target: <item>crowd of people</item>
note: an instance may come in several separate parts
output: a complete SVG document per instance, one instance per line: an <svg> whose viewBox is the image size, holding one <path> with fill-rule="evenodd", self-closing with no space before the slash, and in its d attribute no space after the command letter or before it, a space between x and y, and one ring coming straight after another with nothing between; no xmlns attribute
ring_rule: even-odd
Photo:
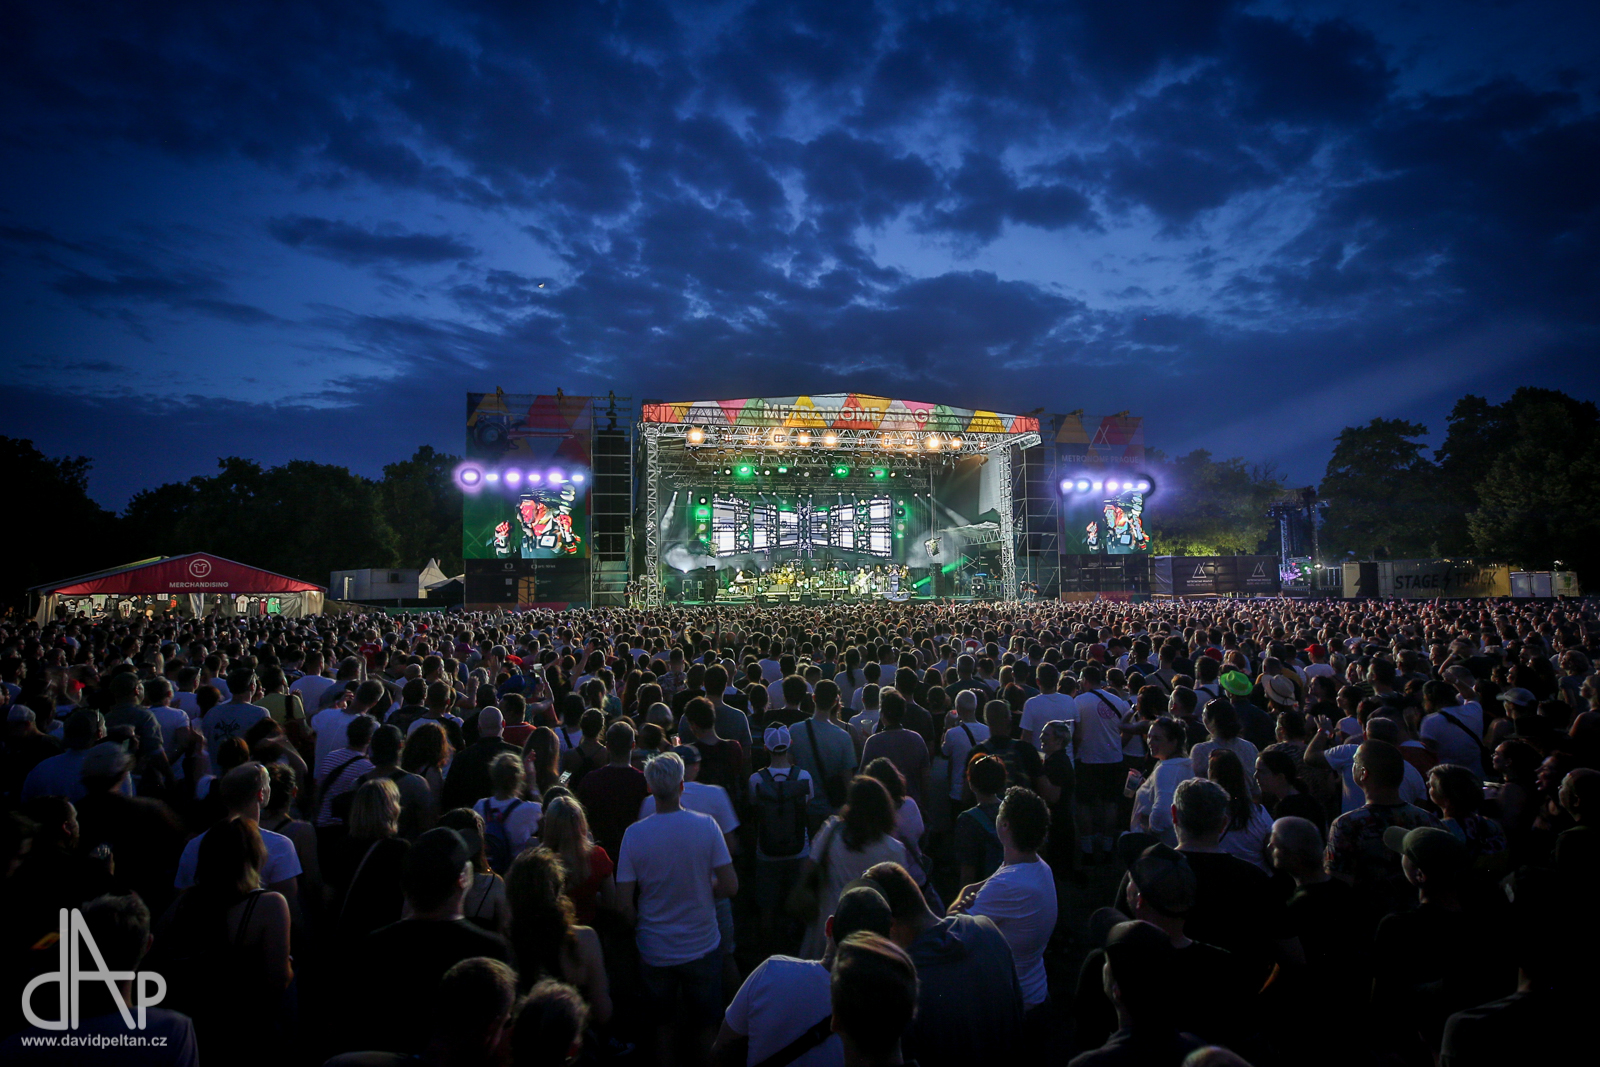
<svg viewBox="0 0 1600 1067"><path fill-rule="evenodd" d="M764 1067L921 1063L1476 1065L1548 1058L1576 1046L1581 1005L1594 993L1600 805L1600 625L1592 602L1271 600L1142 603L896 604L376 616L0 620L4 923L6 1061L372 1066L639 1063Z"/></svg>

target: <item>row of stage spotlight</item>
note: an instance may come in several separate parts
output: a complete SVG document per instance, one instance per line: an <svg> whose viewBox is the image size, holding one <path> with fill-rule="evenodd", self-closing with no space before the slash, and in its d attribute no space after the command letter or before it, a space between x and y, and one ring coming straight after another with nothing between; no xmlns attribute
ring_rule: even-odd
<svg viewBox="0 0 1600 1067"><path fill-rule="evenodd" d="M788 476L811 477L814 471L810 468L780 464L773 465L749 463L738 463L721 468L712 468L712 472L741 479L757 477ZM819 468L814 472L819 475L830 475L837 478L849 478L852 474L873 479L889 479L898 478L900 472L886 467L854 468L846 464L837 464L825 471Z"/></svg>
<svg viewBox="0 0 1600 1067"><path fill-rule="evenodd" d="M958 434L898 432L886 431L878 434L877 445L882 449L895 451L960 452L968 446L966 440ZM777 429L766 435L761 443L774 448L793 448L806 449L819 446L828 450L851 444L832 432L813 433L805 430L796 431ZM685 434L686 444L692 447L717 446L718 431L692 426ZM748 447L749 439L741 437L738 444ZM855 444L862 444L863 438L853 438Z"/></svg>
<svg viewBox="0 0 1600 1067"><path fill-rule="evenodd" d="M1119 479L1111 479L1076 476L1062 479L1059 486L1062 493L1067 494L1078 493L1127 492L1150 493L1154 486L1148 478L1142 477Z"/></svg>
<svg viewBox="0 0 1600 1067"><path fill-rule="evenodd" d="M455 471L455 481L464 490L473 491L489 486L504 486L516 489L524 485L533 486L547 485L558 486L569 484L581 486L588 480L585 472L554 468L543 471L511 467L501 469L481 467L473 464L464 464Z"/></svg>

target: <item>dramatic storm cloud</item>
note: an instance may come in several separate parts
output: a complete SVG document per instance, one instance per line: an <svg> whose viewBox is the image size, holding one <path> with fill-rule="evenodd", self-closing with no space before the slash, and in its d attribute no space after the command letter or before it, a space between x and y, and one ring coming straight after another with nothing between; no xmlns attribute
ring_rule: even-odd
<svg viewBox="0 0 1600 1067"><path fill-rule="evenodd" d="M1144 413L1150 444L1274 460L1299 479L1315 479L1340 426L1387 414L1441 426L1446 404L1469 389L1498 400L1520 383L1600 393L1600 73L1597 5L1513 0L1381 2L845 3L458 2L17 3L0 34L0 121L5 157L0 219L9 433L95 459L94 493L115 506L140 487L209 470L218 454L329 460L369 473L423 443L458 450L466 390L599 392L665 399L861 390L968 406Z"/></svg>

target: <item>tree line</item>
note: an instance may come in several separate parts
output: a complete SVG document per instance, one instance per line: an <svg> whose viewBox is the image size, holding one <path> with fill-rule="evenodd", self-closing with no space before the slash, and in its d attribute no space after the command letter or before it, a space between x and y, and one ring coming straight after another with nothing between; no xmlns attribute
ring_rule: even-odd
<svg viewBox="0 0 1600 1067"><path fill-rule="evenodd" d="M222 458L216 473L141 491L119 515L102 508L87 495L89 459L45 457L30 441L0 437L0 458L10 478L15 579L13 597L31 585L151 557L202 550L320 584L337 568L419 566L436 557L448 575L461 569L460 505L452 474L460 458L425 446L371 480L339 466L298 459L273 468L239 457ZM1600 408L1555 390L1522 387L1499 405L1470 394L1456 401L1446 418L1444 443L1429 455L1424 424L1382 417L1340 431L1317 493L1328 504L1319 542L1323 560L1469 557L1544 570L1558 563L1594 580L1600 568ZM1267 509L1295 492L1272 466L1198 450L1173 458L1151 449L1149 467L1159 483L1145 517L1154 553L1190 555L1277 553L1276 527Z"/></svg>

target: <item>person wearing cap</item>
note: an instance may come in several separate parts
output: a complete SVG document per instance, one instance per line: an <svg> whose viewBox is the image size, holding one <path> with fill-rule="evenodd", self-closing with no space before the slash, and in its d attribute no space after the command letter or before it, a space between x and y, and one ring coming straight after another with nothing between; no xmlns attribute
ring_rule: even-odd
<svg viewBox="0 0 1600 1067"><path fill-rule="evenodd" d="M161 800L131 795L130 776L137 762L122 742L102 741L86 751L80 770L84 795L76 801L80 848L86 855L102 844L110 848L113 855L113 888L117 892L136 891L151 907L162 908L171 897L171 874L184 843L184 832L174 812Z"/></svg>
<svg viewBox="0 0 1600 1067"><path fill-rule="evenodd" d="M677 753L666 753L648 762L644 771L656 812L626 828L617 864L616 883L619 907L625 921L635 927L643 980L656 1012L657 1042L663 1064L673 1062L674 1023L686 1023L702 1049L709 1045L723 1007L722 991L725 966L721 953L722 936L715 899L735 896L739 885L727 843L714 818L684 807L684 761Z"/></svg>
<svg viewBox="0 0 1600 1067"><path fill-rule="evenodd" d="M477 716L478 738L455 755L444 783L441 810L473 805L480 798L490 795L494 789L488 773L489 765L498 754L509 752L520 756L520 748L503 741L504 718L499 708L491 706L479 711Z"/></svg>
<svg viewBox="0 0 1600 1067"><path fill-rule="evenodd" d="M1254 685L1242 670L1232 669L1224 672L1219 676L1218 683L1223 691L1224 699L1230 700L1240 724L1239 734L1258 749L1273 743L1273 719L1252 700Z"/></svg>
<svg viewBox="0 0 1600 1067"><path fill-rule="evenodd" d="M1197 878L1185 855L1161 844L1147 847L1129 866L1123 910L1104 908L1092 915L1089 924L1092 937L1130 916L1163 930L1175 950L1167 976L1168 987L1187 991L1169 1004L1177 1028L1212 1041L1230 1043L1246 1029L1254 1002L1248 973L1233 952L1189 938L1185 921L1197 901ZM1103 1043L1117 1028L1116 1012L1103 987L1104 948L1092 949L1080 968L1074 1001L1075 1033L1080 1045L1093 1047Z"/></svg>
<svg viewBox="0 0 1600 1067"><path fill-rule="evenodd" d="M36 712L24 703L14 703L7 707L5 741L0 757L0 795L17 797L29 773L43 761L61 754L63 750L62 741L39 730Z"/></svg>
<svg viewBox="0 0 1600 1067"><path fill-rule="evenodd" d="M1410 828L1390 826L1382 834L1382 845L1400 861L1406 881L1414 887L1419 906L1391 913L1379 923L1372 947L1373 1005L1390 1037L1389 1048L1415 1048L1430 1053L1439 1047L1445 1021L1450 1014L1510 994L1516 987L1516 969L1503 938L1483 936L1483 931L1504 925L1509 910L1503 897L1489 911L1469 889L1472 867L1470 851L1447 830L1429 826Z"/></svg>
<svg viewBox="0 0 1600 1067"><path fill-rule="evenodd" d="M830 974L839 944L859 931L889 937L893 919L888 903L875 885L860 878L843 891L826 924L827 948L821 960L808 960L782 955L769 955L745 979L726 1011L712 1052L720 1063L758 1065L783 1052L788 1063L808 1067L842 1063L843 1051L832 1025L833 1010L829 994Z"/></svg>
<svg viewBox="0 0 1600 1067"><path fill-rule="evenodd" d="M345 1046L408 1054L421 1052L427 1043L436 1013L427 1007L433 1005L444 974L464 960L481 957L511 964L513 951L506 939L474 924L463 916L463 897L475 878L468 846L457 830L440 826L424 832L411 845L404 862L402 888L406 903L406 917L366 935L358 954L370 981L352 983L350 1009L342 1014L350 1021L357 1040Z"/></svg>
<svg viewBox="0 0 1600 1067"><path fill-rule="evenodd" d="M1116 1009L1118 1028L1100 1048L1081 1053L1069 1061L1068 1067L1180 1067L1187 1055L1205 1044L1197 1036L1179 1031L1168 1008L1170 990L1166 981L1175 952L1168 934L1150 923L1136 920L1115 925L1107 939L1102 976L1103 988Z"/></svg>
<svg viewBox="0 0 1600 1067"><path fill-rule="evenodd" d="M793 763L791 730L783 725L767 727L763 740L771 759L769 765L749 777L748 800L756 825L756 856L753 892L761 920L764 943L771 945L777 939L776 922L788 889L797 881L810 847L806 813L814 786L810 774Z"/></svg>

